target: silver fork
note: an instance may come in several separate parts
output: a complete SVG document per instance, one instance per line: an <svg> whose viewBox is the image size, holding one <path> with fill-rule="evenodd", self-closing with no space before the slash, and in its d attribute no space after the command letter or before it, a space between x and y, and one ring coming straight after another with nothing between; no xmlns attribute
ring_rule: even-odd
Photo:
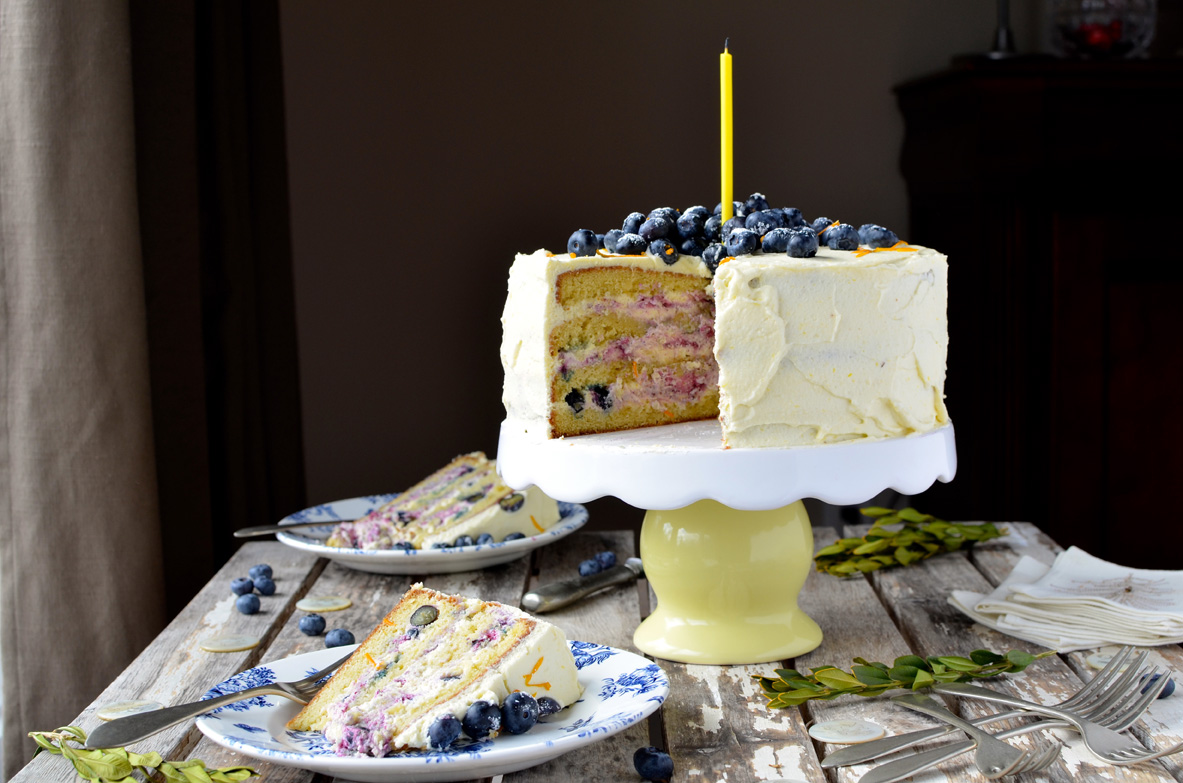
<svg viewBox="0 0 1183 783"><path fill-rule="evenodd" d="M87 737L86 748L110 748L121 747L139 741L170 727L222 705L243 700L260 695L280 695L304 705L323 687L319 681L342 665L350 656L346 655L325 668L297 681L291 682L275 682L212 698L120 718L101 725Z"/></svg>
<svg viewBox="0 0 1183 783"><path fill-rule="evenodd" d="M1004 742L957 715L923 693L915 692L893 697L892 701L914 710L936 717L965 731L976 743L974 763L987 779L994 779L1014 773L1018 770L1029 768L1031 764L1043 758L1048 751L1047 747L1024 751ZM1059 753L1059 746L1055 746L1055 753Z"/></svg>
<svg viewBox="0 0 1183 783"><path fill-rule="evenodd" d="M915 775L972 749L975 744L971 741L957 741L943 746L880 764L861 778L860 783L893 783ZM1138 720L1152 701L1156 698L1160 689L1150 689L1132 702L1127 701L1120 711L1115 710L1110 699L1095 699L1092 705L1080 709L1083 715L1116 731L1124 730ZM1068 723L1054 719L1042 719L996 733L1000 739L1044 729L1070 727ZM1037 771L1045 768L1055 761L1061 748L1054 744L1040 759L1033 759L1022 771ZM1009 712L986 717L983 721L1010 714ZM1141 687L1141 681L1135 681L1135 689Z"/></svg>
<svg viewBox="0 0 1183 783"><path fill-rule="evenodd" d="M1135 741L1097 723L1084 718L1075 712L1032 702L968 683L937 683L930 687L935 692L999 703L1064 720L1073 726L1080 734L1087 748L1101 758L1114 757L1120 758L1130 754L1144 753L1147 749Z"/></svg>
<svg viewBox="0 0 1183 783"><path fill-rule="evenodd" d="M1066 709L1093 709L1098 702L1136 690L1141 687L1141 683L1131 676L1131 672L1140 668L1148 654L1142 651L1123 676L1121 670L1135 650L1127 645L1117 652L1103 669L1074 695L1057 706ZM821 767L828 768L863 763L941 736L958 731L954 726L943 726L937 728L915 731L840 749L828 755L821 763ZM1011 710L970 720L976 726L1028 715L1024 710Z"/></svg>

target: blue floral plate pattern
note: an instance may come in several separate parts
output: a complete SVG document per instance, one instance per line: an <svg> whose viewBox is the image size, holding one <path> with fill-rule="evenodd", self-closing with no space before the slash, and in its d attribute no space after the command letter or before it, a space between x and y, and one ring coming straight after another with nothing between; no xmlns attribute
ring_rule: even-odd
<svg viewBox="0 0 1183 783"><path fill-rule="evenodd" d="M358 570L388 574L435 574L474 570L509 562L524 556L531 550L562 538L586 524L588 517L588 509L578 504L559 502L561 519L544 533L512 541L445 549L413 550L369 550L333 547L323 543L338 523L359 518L394 498L396 493L361 497L323 504L286 516L279 524L325 520L324 527L303 528L290 532L284 531L277 534L277 539L285 544L329 559Z"/></svg>
<svg viewBox="0 0 1183 783"><path fill-rule="evenodd" d="M219 707L196 718L197 727L214 742L249 757L367 783L395 783L401 781L456 781L502 774L534 766L618 732L654 712L666 698L670 686L666 675L656 664L634 653L586 642L571 641L583 694L579 701L520 735L504 734L492 740L462 743L444 751L414 751L378 758L334 755L319 732L288 731L285 724L299 711L299 705L282 697L264 696ZM327 649L290 657L245 671L211 689L203 699L278 680L296 680L322 668L353 647Z"/></svg>

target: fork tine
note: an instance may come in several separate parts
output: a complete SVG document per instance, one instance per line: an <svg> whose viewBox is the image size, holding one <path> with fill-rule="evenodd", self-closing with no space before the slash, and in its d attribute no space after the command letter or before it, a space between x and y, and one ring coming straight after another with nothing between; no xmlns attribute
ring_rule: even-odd
<svg viewBox="0 0 1183 783"><path fill-rule="evenodd" d="M290 684L298 688L314 685L323 677L334 672L351 657L352 653L350 653L326 667L298 681Z"/></svg>
<svg viewBox="0 0 1183 783"><path fill-rule="evenodd" d="M1148 706L1151 700L1144 700L1144 690L1151 691L1156 689L1146 686L1146 678L1161 670L1154 666L1146 668L1130 668L1120 687L1113 687L1111 693L1098 703L1093 710L1097 719L1119 721L1133 707L1143 702Z"/></svg>

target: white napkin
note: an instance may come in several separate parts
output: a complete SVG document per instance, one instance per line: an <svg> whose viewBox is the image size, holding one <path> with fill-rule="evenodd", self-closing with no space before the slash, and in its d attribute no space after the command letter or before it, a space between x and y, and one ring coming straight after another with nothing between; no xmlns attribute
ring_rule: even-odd
<svg viewBox="0 0 1183 783"><path fill-rule="evenodd" d="M1074 547L1059 554L1051 567L1024 555L1006 579L989 595L955 589L948 602L973 619L991 628L1063 652L1114 644L1149 646L1183 642L1183 572L1128 568L1104 561Z"/></svg>

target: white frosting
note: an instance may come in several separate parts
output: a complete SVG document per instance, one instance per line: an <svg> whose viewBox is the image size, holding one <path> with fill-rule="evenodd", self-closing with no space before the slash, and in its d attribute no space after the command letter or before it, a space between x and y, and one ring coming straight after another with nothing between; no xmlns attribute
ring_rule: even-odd
<svg viewBox="0 0 1183 783"><path fill-rule="evenodd" d="M452 544L460 535L471 535L474 539L483 533L490 533L496 541L502 541L508 534L517 532L529 537L544 532L555 524L560 518L557 502L535 487L531 486L516 493L525 496L522 506L512 511L505 510L500 503L496 503L464 520L437 533L422 538L419 548L430 548L437 542Z"/></svg>
<svg viewBox="0 0 1183 783"><path fill-rule="evenodd" d="M943 399L947 345L947 257L931 249L913 246L901 251L834 251L822 247L813 259L795 259L783 254L758 254L731 259L720 266L714 278L716 355L720 373L720 415L726 447L782 447L867 438L894 437L929 431L950 421ZM604 257L573 258L540 252L518 256L510 270L508 295L502 319L501 357L505 373L503 398L508 418L533 437L549 437L549 380L552 374L547 339L564 315L555 298L555 282L563 271L613 263ZM647 256L619 258L619 264L711 276L699 258L683 257L669 268L659 259Z"/></svg>
<svg viewBox="0 0 1183 783"><path fill-rule="evenodd" d="M720 370L720 416L727 447L780 447L866 438L893 437L928 431L949 422L943 398L947 344L947 264L946 257L926 247L913 250L864 253L821 249L815 258L797 259L780 254L743 256L721 265L714 279L716 306L716 357Z"/></svg>

